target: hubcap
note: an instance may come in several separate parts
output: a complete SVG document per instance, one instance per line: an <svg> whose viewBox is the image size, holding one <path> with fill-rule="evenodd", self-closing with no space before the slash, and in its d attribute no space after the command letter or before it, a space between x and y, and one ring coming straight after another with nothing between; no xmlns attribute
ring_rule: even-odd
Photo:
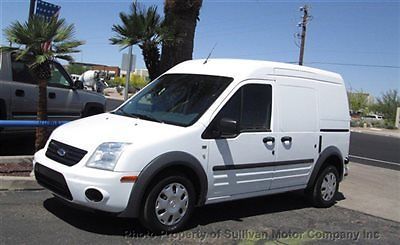
<svg viewBox="0 0 400 245"><path fill-rule="evenodd" d="M164 187L159 194L156 200L155 209L156 215L158 219L162 224L167 225L174 225L178 223L184 216L186 212L188 207L189 199L188 193L186 189L182 184L178 183L171 183Z"/></svg>
<svg viewBox="0 0 400 245"><path fill-rule="evenodd" d="M330 201L334 196L336 192L336 187L337 183L335 174L331 173L327 173L329 174L326 174L322 182L321 188L321 192L323 200L328 201Z"/></svg>

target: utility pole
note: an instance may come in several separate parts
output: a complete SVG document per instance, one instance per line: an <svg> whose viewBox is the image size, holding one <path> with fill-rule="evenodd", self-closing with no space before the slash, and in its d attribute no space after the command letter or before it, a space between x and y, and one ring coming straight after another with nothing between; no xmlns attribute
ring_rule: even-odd
<svg viewBox="0 0 400 245"><path fill-rule="evenodd" d="M35 5L36 0L30 0L29 16L30 19L32 17L34 13Z"/></svg>
<svg viewBox="0 0 400 245"><path fill-rule="evenodd" d="M309 16L309 6L307 5L303 5L305 6L300 7L300 11L303 12L302 20L298 25L301 29L300 40L301 38L300 50L299 61L299 65L303 65L304 50L305 44L306 33L308 21L311 20L311 16Z"/></svg>

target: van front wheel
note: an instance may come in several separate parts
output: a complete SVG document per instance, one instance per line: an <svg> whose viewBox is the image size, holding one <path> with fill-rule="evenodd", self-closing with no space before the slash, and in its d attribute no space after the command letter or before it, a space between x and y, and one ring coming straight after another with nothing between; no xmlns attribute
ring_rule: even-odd
<svg viewBox="0 0 400 245"><path fill-rule="evenodd" d="M308 192L308 194L314 206L319 207L329 207L335 204L336 200L336 196L339 188L339 175L337 170L333 165L329 165L320 173L314 185L313 189Z"/></svg>
<svg viewBox="0 0 400 245"><path fill-rule="evenodd" d="M195 193L193 185L184 175L177 174L172 176L168 176L164 178L159 182L154 184L150 189L146 197L142 211L141 220L142 224L152 231L157 233L164 232L175 232L181 230L185 225L190 217L194 207L195 197Z"/></svg>

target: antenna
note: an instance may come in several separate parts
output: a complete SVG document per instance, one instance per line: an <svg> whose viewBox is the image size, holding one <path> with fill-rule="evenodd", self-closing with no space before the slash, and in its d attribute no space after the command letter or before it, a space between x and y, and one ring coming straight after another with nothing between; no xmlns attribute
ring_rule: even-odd
<svg viewBox="0 0 400 245"><path fill-rule="evenodd" d="M203 64L206 64L211 55L215 48L217 44L217 42L216 42L211 50Z"/></svg>

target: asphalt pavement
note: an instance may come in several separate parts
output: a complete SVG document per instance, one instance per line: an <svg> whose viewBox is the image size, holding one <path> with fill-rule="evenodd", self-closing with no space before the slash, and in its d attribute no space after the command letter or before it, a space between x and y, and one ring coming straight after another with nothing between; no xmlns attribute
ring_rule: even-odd
<svg viewBox="0 0 400 245"><path fill-rule="evenodd" d="M396 137L384 136L362 133L355 132L351 132L350 143L350 160L352 161L370 165L384 167L393 169L400 170L400 138Z"/></svg>
<svg viewBox="0 0 400 245"><path fill-rule="evenodd" d="M135 219L124 219L111 217L98 213L88 213L66 206L51 195L46 191L32 191L12 192L0 192L0 244L139 244L197 244L201 243L212 244L301 244L305 243L316 244L322 243L333 244L339 242L347 244L358 242L362 244L398 244L399 238L400 223L376 217L336 206L326 209L312 208L301 194L296 192L256 198L206 206L196 210L187 230L179 233L157 236L148 232Z"/></svg>

